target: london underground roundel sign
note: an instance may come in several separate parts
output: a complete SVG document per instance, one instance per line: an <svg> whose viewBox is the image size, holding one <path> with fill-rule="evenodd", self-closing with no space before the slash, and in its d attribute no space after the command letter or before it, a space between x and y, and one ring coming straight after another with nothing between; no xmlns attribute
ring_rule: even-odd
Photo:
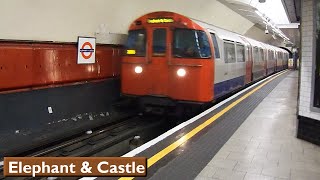
<svg viewBox="0 0 320 180"><path fill-rule="evenodd" d="M95 38L91 37L78 37L78 61L77 59L78 64L88 64L95 63L95 55L96 47Z"/></svg>

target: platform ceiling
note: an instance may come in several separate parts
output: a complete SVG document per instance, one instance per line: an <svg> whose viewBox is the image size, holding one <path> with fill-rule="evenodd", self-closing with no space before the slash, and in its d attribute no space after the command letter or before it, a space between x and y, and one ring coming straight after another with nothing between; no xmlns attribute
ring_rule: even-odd
<svg viewBox="0 0 320 180"><path fill-rule="evenodd" d="M155 11L171 11L179 13L235 32L249 36L264 42L268 41L272 37L264 34L264 30L257 18L252 15L248 10L248 16L246 16L235 10L241 7L234 8L227 3L235 0L205 0L189 1L187 4L185 0L163 1L137 0L127 0L118 1L110 0L95 0L91 1L83 0L54 0L35 0L31 1L19 0L2 0L0 8L0 20L2 23L0 30L0 39L7 40L57 41L60 42L76 42L78 36L97 36L100 32L100 35L126 34L130 23L140 16ZM290 19L295 16L292 9L293 6L290 0L283 0L288 3L287 8L290 15ZM99 35L98 42L103 43L110 44L114 43L111 39L104 40ZM243 14L248 7L242 6Z"/></svg>
<svg viewBox="0 0 320 180"><path fill-rule="evenodd" d="M300 43L300 34L298 28L293 28L292 23L299 23L300 19L300 0L268 0L264 3L260 3L259 0L218 0L222 3L231 9L247 19L254 23L254 26L249 29L246 33L246 35L256 39L261 37L263 40L276 45L282 44L283 45L292 43L293 46L298 46ZM273 38L270 32L269 24L268 23L269 35L267 36L259 31L257 32L256 28L260 28L263 32L266 28L266 20L260 17L256 12L256 10L263 13L268 21L269 19L271 24L273 24L281 30L285 36L289 38L291 43L285 42L287 43L281 42L284 39L276 35L277 40ZM281 16L277 15L275 12L281 8L272 6L273 1L276 5L282 4L283 8L282 7L283 12ZM266 12L266 8L270 8L270 12ZM278 17L279 16L281 20L276 19L273 17ZM287 18L281 17L285 15L287 16ZM284 20L287 19L287 22Z"/></svg>

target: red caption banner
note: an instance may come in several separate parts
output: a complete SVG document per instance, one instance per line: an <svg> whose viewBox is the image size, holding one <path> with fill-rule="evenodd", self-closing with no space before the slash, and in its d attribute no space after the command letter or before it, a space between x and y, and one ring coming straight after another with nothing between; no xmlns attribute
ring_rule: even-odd
<svg viewBox="0 0 320 180"><path fill-rule="evenodd" d="M131 157L133 158L125 157L4 157L4 176L10 177L26 177L30 176L34 177L55 176L53 177L64 176L81 176L85 177L96 176L123 176L138 177L142 177L146 176L147 170L147 159L144 157Z"/></svg>

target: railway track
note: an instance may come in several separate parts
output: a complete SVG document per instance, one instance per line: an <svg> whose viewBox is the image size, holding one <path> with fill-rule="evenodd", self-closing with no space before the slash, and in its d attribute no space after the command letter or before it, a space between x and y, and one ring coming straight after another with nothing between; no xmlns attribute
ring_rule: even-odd
<svg viewBox="0 0 320 180"><path fill-rule="evenodd" d="M129 151L133 148L140 143L143 143L155 137L166 130L168 128L163 117L141 116L138 115L133 117L121 120L114 124L97 129L91 132L84 133L76 138L71 139L67 141L61 142L33 153L23 156L30 157L78 157L85 156L83 157L96 156L120 156L125 153ZM1 174L0 179L13 179L11 178L4 178L2 175L2 167L0 170ZM135 141L139 141L138 144L130 144L134 138ZM38 178L18 178L21 179L40 179Z"/></svg>

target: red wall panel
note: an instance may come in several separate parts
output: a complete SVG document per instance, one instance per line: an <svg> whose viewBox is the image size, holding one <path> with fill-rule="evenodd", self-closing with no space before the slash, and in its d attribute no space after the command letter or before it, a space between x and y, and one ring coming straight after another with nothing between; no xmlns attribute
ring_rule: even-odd
<svg viewBox="0 0 320 180"><path fill-rule="evenodd" d="M121 47L117 47L104 45L97 45L96 50L96 62L93 64L77 64L77 44L61 44L39 43L22 43L0 42L0 91L9 90L14 90L24 88L40 87L68 83L73 83L91 80L103 79L113 77L119 76L120 72Z"/></svg>

